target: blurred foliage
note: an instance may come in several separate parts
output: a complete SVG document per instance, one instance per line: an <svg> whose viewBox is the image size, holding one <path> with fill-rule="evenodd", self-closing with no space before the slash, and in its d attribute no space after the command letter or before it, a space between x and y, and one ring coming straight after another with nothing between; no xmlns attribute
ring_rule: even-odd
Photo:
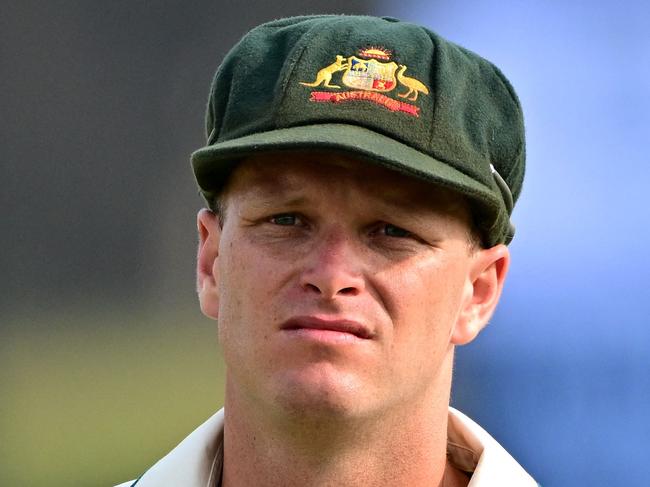
<svg viewBox="0 0 650 487"><path fill-rule="evenodd" d="M148 312L117 309L108 314L56 311L49 316L2 318L0 348L0 485L23 486L41 485L56 486L108 486L137 477L222 405L223 369L216 338L216 324L201 316L197 308L183 310Z"/></svg>

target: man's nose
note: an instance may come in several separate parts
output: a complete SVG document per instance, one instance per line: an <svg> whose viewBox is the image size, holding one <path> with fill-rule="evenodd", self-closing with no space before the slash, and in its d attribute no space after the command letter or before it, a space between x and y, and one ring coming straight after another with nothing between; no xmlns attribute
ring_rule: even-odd
<svg viewBox="0 0 650 487"><path fill-rule="evenodd" d="M362 256L357 244L351 238L338 234L332 234L321 240L310 253L301 276L301 286L305 291L318 294L325 299L332 299L338 296L355 296L362 292L365 286L364 276L362 270Z"/></svg>

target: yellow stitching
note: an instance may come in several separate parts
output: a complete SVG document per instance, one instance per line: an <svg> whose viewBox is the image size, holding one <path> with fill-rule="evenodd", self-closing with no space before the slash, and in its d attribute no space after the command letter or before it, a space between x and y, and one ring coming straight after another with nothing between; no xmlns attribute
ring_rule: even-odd
<svg viewBox="0 0 650 487"><path fill-rule="evenodd" d="M393 61L383 62L377 59L384 59L389 61L391 52L385 49L373 47L358 51L360 57L350 56L346 58L342 55L336 55L336 60L331 64L319 70L313 83L299 81L303 86L314 87L321 86L329 88L342 89L339 85L332 84L333 74L345 70L341 78L342 83L351 88L368 92L389 92L394 90L399 84L408 89L405 93L396 93L399 98L405 98L410 101L416 101L420 92L429 96L429 89L417 79L404 74L407 69L406 65L398 64ZM380 104L395 110L387 100L381 100ZM326 93L318 93L318 101L322 101L322 96ZM361 99L358 93L353 98ZM378 102L377 98L371 101ZM417 111L411 114L417 115Z"/></svg>
<svg viewBox="0 0 650 487"><path fill-rule="evenodd" d="M403 94L398 94L399 97L406 98L412 101L416 101L419 91L427 95L430 94L426 86L415 78L405 76L403 73L406 71L407 67L404 65L400 65L400 69L397 73L397 77L400 83L408 88L407 92ZM412 98L407 98L412 94L413 94Z"/></svg>
<svg viewBox="0 0 650 487"><path fill-rule="evenodd" d="M343 70L348 68L349 64L345 63L342 55L337 55L335 62L319 70L317 74L316 79L313 83L301 82L299 83L305 86L314 87L319 86L322 82L324 87L335 88L342 88L339 86L330 84L332 76L335 72Z"/></svg>

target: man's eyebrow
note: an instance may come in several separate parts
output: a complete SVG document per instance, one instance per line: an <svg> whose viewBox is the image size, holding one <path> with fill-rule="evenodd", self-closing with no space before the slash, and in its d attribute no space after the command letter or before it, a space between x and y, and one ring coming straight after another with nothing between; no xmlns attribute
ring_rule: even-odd
<svg viewBox="0 0 650 487"><path fill-rule="evenodd" d="M304 196L299 196L291 197L291 195L282 195L276 194L272 195L268 194L269 195L260 195L262 196L256 200L255 205L264 206L271 206L280 204L284 206L290 207L299 206L309 202L309 198Z"/></svg>
<svg viewBox="0 0 650 487"><path fill-rule="evenodd" d="M267 182L255 186L248 191L246 195L246 201L257 206L270 206L280 204L284 206L296 206L307 203L310 199L308 195L301 194L297 185L293 187L285 187L276 185L271 182Z"/></svg>
<svg viewBox="0 0 650 487"><path fill-rule="evenodd" d="M416 191L389 190L372 194L375 204L388 209L409 211L421 208L430 208L432 202L436 202L438 198Z"/></svg>

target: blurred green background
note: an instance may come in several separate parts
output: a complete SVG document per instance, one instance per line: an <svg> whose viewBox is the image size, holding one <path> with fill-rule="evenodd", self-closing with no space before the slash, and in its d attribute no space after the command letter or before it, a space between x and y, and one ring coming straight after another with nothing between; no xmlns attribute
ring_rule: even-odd
<svg viewBox="0 0 650 487"><path fill-rule="evenodd" d="M170 311L163 314L160 309L151 311L114 309L103 316L92 310L56 310L27 320L20 316L3 323L3 339L0 345L0 383L2 395L0 458L0 486L66 485L110 485L137 477L219 407L222 403L222 364L218 354L213 325L192 309Z"/></svg>

